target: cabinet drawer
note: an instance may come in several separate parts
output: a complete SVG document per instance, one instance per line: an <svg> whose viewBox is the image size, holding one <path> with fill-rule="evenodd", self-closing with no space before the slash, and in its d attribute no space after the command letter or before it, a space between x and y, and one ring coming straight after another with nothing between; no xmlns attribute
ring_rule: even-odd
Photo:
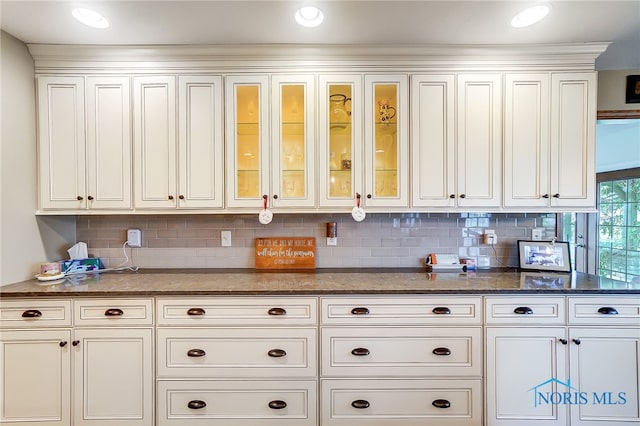
<svg viewBox="0 0 640 426"><path fill-rule="evenodd" d="M157 299L158 324L162 325L187 325L191 326L204 325L279 325L283 324L294 325L317 325L317 300L313 298L245 298L222 297L214 298Z"/></svg>
<svg viewBox="0 0 640 426"><path fill-rule="evenodd" d="M568 307L569 311L569 324L575 324L604 325L625 325L640 326L640 299L633 294L628 297L569 297Z"/></svg>
<svg viewBox="0 0 640 426"><path fill-rule="evenodd" d="M409 377L424 376L482 376L482 347L481 328L420 328L414 327L390 328L362 328L354 329L324 327L322 331L322 375L327 376L405 376Z"/></svg>
<svg viewBox="0 0 640 426"><path fill-rule="evenodd" d="M158 375L164 377L315 377L317 369L316 329L304 328L253 329L235 328L161 328L157 330L158 348Z"/></svg>
<svg viewBox="0 0 640 426"><path fill-rule="evenodd" d="M481 385L480 380L321 380L321 388L322 410L321 414L323 426L355 426L396 425L409 426L413 425L464 426L480 426L482 422L481 406L482 402Z"/></svg>
<svg viewBox="0 0 640 426"><path fill-rule="evenodd" d="M449 325L466 324L480 324L482 319L481 312L481 297L432 298L426 297L363 298L325 298L321 300L322 324L369 325L380 325L403 324L412 325L435 324Z"/></svg>
<svg viewBox="0 0 640 426"><path fill-rule="evenodd" d="M279 426L283 425L302 426L313 426L317 424L316 391L317 385L316 381L167 381L159 380L158 385L158 425L171 425L186 426L190 425L223 426Z"/></svg>
<svg viewBox="0 0 640 426"><path fill-rule="evenodd" d="M78 326L98 326L153 325L153 307L151 299L99 299L87 300L81 299L79 300L74 300L74 323Z"/></svg>
<svg viewBox="0 0 640 426"><path fill-rule="evenodd" d="M71 326L72 321L71 316L71 300L54 300L32 299L26 300L0 300L0 326L4 328L23 327L62 327Z"/></svg>
<svg viewBox="0 0 640 426"><path fill-rule="evenodd" d="M488 324L504 324L523 325L550 324L557 325L565 323L565 301L564 297L537 297L533 296L529 297L487 297L485 311L486 317L485 322Z"/></svg>

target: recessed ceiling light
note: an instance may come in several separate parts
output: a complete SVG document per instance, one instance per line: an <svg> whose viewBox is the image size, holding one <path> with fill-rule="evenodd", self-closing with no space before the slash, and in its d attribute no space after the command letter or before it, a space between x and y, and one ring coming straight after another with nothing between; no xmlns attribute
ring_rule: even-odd
<svg viewBox="0 0 640 426"><path fill-rule="evenodd" d="M103 17L100 13L89 9L83 8L76 8L72 10L72 16L80 22L90 27L100 29L104 29L109 27L109 23L107 19Z"/></svg>
<svg viewBox="0 0 640 426"><path fill-rule="evenodd" d="M295 18L298 23L303 26L308 27L314 27L318 26L323 22L324 18L323 12L319 9L313 6L306 6L297 10L295 14Z"/></svg>
<svg viewBox="0 0 640 426"><path fill-rule="evenodd" d="M534 24L542 20L550 11L550 6L545 4L546 5L537 5L526 9L516 15L511 21L511 26L515 28L521 28L529 26Z"/></svg>

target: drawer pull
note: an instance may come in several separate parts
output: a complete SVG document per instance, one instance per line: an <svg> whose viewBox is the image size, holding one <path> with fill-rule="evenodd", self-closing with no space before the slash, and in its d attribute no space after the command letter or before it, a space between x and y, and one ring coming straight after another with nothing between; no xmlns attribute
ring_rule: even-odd
<svg viewBox="0 0 640 426"><path fill-rule="evenodd" d="M124 313L121 309L117 308L110 308L112 309L107 309L104 314L106 316L120 316L124 315Z"/></svg>
<svg viewBox="0 0 640 426"><path fill-rule="evenodd" d="M447 307L437 307L433 308L432 312L437 315L446 315L451 314L451 310Z"/></svg>
<svg viewBox="0 0 640 426"><path fill-rule="evenodd" d="M351 310L351 314L356 315L367 315L371 312L370 311L368 308L364 307L356 307Z"/></svg>
<svg viewBox="0 0 640 426"><path fill-rule="evenodd" d="M200 400L191 400L193 401L189 401L187 405L189 409L201 409L206 407L206 403L204 401Z"/></svg>
<svg viewBox="0 0 640 426"><path fill-rule="evenodd" d="M285 350L281 349L272 349L268 351L268 356L271 357L277 358L286 356L287 355Z"/></svg>
<svg viewBox="0 0 640 426"><path fill-rule="evenodd" d="M357 356L366 356L370 355L370 350L366 348L354 348L351 352L352 355Z"/></svg>
<svg viewBox="0 0 640 426"><path fill-rule="evenodd" d="M438 400L434 400L432 403L433 406L439 408L449 408L451 405L449 401L444 399L436 399Z"/></svg>
<svg viewBox="0 0 640 426"><path fill-rule="evenodd" d="M42 312L34 309L35 310L27 310L23 312L21 316L24 318L35 318L40 317L42 316Z"/></svg>
<svg viewBox="0 0 640 426"><path fill-rule="evenodd" d="M187 311L187 315L192 316L202 316L206 314L206 311L202 308L189 308Z"/></svg>
<svg viewBox="0 0 640 426"><path fill-rule="evenodd" d="M527 307L518 307L514 309L514 313L516 314L523 315L529 315L533 314L533 310L531 308Z"/></svg>
<svg viewBox="0 0 640 426"><path fill-rule="evenodd" d="M617 315L618 313L618 311L613 307L600 307L597 312L604 315Z"/></svg>
<svg viewBox="0 0 640 426"><path fill-rule="evenodd" d="M433 349L432 353L439 356L444 356L449 355L451 354L451 350L449 348L443 347L440 347Z"/></svg>
<svg viewBox="0 0 640 426"><path fill-rule="evenodd" d="M357 409L364 409L369 408L370 404L368 401L364 400L356 400L351 403L352 407L356 408Z"/></svg>
<svg viewBox="0 0 640 426"><path fill-rule="evenodd" d="M282 316L287 314L287 312L285 309L277 307L275 307L268 310L268 315L275 316Z"/></svg>
<svg viewBox="0 0 640 426"><path fill-rule="evenodd" d="M189 351L188 349L187 356L190 357L203 357L207 354L206 353L204 350L200 349L190 349Z"/></svg>
<svg viewBox="0 0 640 426"><path fill-rule="evenodd" d="M283 409L287 407L287 405L285 401L279 400L273 400L268 403L269 408L274 409Z"/></svg>

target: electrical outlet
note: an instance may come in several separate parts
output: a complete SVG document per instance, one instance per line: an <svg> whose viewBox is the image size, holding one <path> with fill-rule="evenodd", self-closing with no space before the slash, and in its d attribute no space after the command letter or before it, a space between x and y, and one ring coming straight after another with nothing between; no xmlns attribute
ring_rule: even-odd
<svg viewBox="0 0 640 426"><path fill-rule="evenodd" d="M486 229L484 232L482 239L482 243L488 245L493 245L497 244L497 235L495 234L495 230L490 229Z"/></svg>
<svg viewBox="0 0 640 426"><path fill-rule="evenodd" d="M232 242L231 231L221 231L221 246L224 247L230 247L232 246Z"/></svg>
<svg viewBox="0 0 640 426"><path fill-rule="evenodd" d="M327 246L337 246L337 238L335 237L327 237Z"/></svg>
<svg viewBox="0 0 640 426"><path fill-rule="evenodd" d="M142 239L141 230L139 229L130 229L128 230L127 231L127 244L131 247L141 247L142 243Z"/></svg>
<svg viewBox="0 0 640 426"><path fill-rule="evenodd" d="M544 228L533 228L532 231L531 239L534 241L539 241L543 240L543 236Z"/></svg>

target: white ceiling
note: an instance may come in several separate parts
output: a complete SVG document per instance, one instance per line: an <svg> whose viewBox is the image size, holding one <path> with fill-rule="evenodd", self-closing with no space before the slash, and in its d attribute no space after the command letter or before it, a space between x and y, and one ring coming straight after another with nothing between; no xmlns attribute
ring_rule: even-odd
<svg viewBox="0 0 640 426"><path fill-rule="evenodd" d="M640 0L613 1L549 0L553 10L545 20L529 28L515 29L508 26L511 17L527 6L541 2L536 0L500 1L396 1L290 0L224 1L212 0L190 1L156 1L88 0L62 1L0 0L1 29L27 43L140 45L145 44L280 44L301 43L324 44L427 44L491 44L613 42L596 62L596 69L640 69ZM107 30L90 29L75 21L70 14L71 9L79 6L89 7L102 13L112 24ZM303 4L315 4L325 12L325 22L318 28L302 28L293 19L294 11Z"/></svg>

